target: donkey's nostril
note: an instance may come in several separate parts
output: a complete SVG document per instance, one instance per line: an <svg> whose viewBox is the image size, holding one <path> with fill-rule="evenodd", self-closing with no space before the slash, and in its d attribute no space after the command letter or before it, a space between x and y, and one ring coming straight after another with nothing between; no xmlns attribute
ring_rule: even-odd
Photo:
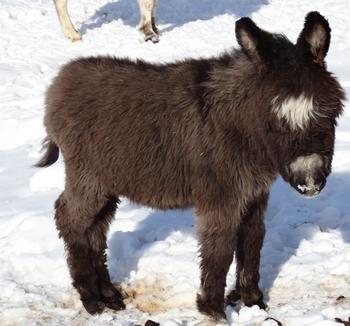
<svg viewBox="0 0 350 326"><path fill-rule="evenodd" d="M306 196L315 196L319 194L323 187L324 187L325 183L321 183L321 184L309 186L305 184L300 184L296 187L299 193Z"/></svg>
<svg viewBox="0 0 350 326"><path fill-rule="evenodd" d="M301 193L306 193L306 192L311 190L311 188L304 184L302 185L297 185L297 187Z"/></svg>

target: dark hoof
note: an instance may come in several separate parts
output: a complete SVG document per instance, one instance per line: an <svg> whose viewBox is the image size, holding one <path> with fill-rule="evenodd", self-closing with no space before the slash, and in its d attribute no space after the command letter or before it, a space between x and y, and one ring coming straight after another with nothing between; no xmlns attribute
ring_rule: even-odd
<svg viewBox="0 0 350 326"><path fill-rule="evenodd" d="M267 306L264 301L263 299L263 295L259 296L255 293L253 294L246 295L248 294L246 294L242 296L242 300L247 307L251 307L255 305L259 306L260 309L266 310Z"/></svg>
<svg viewBox="0 0 350 326"><path fill-rule="evenodd" d="M199 311L200 312L208 316L213 319L213 320L218 321L226 320L226 316L225 314L223 305L215 303L215 304L209 300L204 300L201 295L197 294L197 307Z"/></svg>
<svg viewBox="0 0 350 326"><path fill-rule="evenodd" d="M258 305L260 309L267 310L268 308L268 307L262 300L258 302L257 305Z"/></svg>
<svg viewBox="0 0 350 326"><path fill-rule="evenodd" d="M159 326L160 324L151 320L147 320L144 326Z"/></svg>
<svg viewBox="0 0 350 326"><path fill-rule="evenodd" d="M125 303L124 305L122 294L116 289L115 289L113 285L108 286L110 287L101 290L101 294L102 300L108 308L112 309L117 311L125 309Z"/></svg>
<svg viewBox="0 0 350 326"><path fill-rule="evenodd" d="M125 309L125 305L122 299L118 297L111 297L107 298L103 298L103 300L106 306L111 309L118 311L120 310L124 310Z"/></svg>
<svg viewBox="0 0 350 326"><path fill-rule="evenodd" d="M237 301L241 300L241 296L236 290L232 290L227 296L225 300L225 303L226 307L228 305L234 307L237 303Z"/></svg>
<svg viewBox="0 0 350 326"><path fill-rule="evenodd" d="M258 305L260 309L266 310L267 309L267 305L261 300L260 300L256 302L249 302L245 303L246 306L251 307L254 305Z"/></svg>
<svg viewBox="0 0 350 326"><path fill-rule="evenodd" d="M105 304L101 301L89 300L91 301L82 301L84 307L89 314L93 315L102 313L105 307Z"/></svg>
<svg viewBox="0 0 350 326"><path fill-rule="evenodd" d="M261 291L259 290L256 291L246 292L241 293L242 300L246 306L250 307L254 305L258 305L260 309L266 310L267 307L263 300L263 295Z"/></svg>
<svg viewBox="0 0 350 326"><path fill-rule="evenodd" d="M105 302L106 306L110 309L117 311L123 310L125 309L125 305L123 301L116 301L114 302Z"/></svg>
<svg viewBox="0 0 350 326"><path fill-rule="evenodd" d="M225 303L227 305L229 305L233 307L236 305L237 301L241 300L246 306L250 307L254 305L258 305L260 309L266 310L267 306L264 302L263 300L263 296L260 290L250 292L242 291L242 294L236 290L232 290L226 298Z"/></svg>

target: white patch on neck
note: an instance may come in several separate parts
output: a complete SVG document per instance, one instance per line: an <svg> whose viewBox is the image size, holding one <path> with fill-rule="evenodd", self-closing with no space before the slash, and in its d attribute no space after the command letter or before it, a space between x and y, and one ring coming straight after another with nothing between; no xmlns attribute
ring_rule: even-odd
<svg viewBox="0 0 350 326"><path fill-rule="evenodd" d="M310 119L315 118L316 113L314 107L312 98L306 98L303 93L297 97L290 97L279 103L279 96L275 97L272 101L273 106L273 110L277 115L278 119L285 119L290 126L292 130L301 129L305 128L310 120Z"/></svg>

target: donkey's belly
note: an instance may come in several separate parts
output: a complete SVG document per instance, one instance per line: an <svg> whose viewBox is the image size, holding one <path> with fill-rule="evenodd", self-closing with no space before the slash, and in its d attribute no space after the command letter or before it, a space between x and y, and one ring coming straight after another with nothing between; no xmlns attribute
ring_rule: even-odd
<svg viewBox="0 0 350 326"><path fill-rule="evenodd" d="M109 192L114 193L114 195L128 198L129 200L138 204L162 210L171 209L178 209L187 208L193 205L191 187L185 176L174 173L166 176L158 172L151 175L144 174L129 170L128 173L123 175L123 179L114 174L112 190L110 187ZM105 181L109 182L109 186L111 179Z"/></svg>
<svg viewBox="0 0 350 326"><path fill-rule="evenodd" d="M127 196L128 199L138 204L162 210L177 209L183 209L191 207L193 204L190 198L184 198L166 195L155 195L151 196L147 196L141 197L142 196L129 197Z"/></svg>

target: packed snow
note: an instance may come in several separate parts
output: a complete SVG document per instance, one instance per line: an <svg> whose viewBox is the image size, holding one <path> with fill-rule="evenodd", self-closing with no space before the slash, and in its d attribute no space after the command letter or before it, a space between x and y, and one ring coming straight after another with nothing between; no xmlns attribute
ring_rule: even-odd
<svg viewBox="0 0 350 326"><path fill-rule="evenodd" d="M44 91L63 63L80 56L107 54L119 57L140 58L153 62L168 62L189 57L197 58L214 56L237 45L234 36L234 23L240 16L250 16L262 27L270 31L283 32L294 42L301 30L306 12L317 10L327 17L332 28L332 43L327 59L329 68L337 77L350 96L350 5L348 0L324 0L314 1L292 0L159 0L157 16L161 33L159 44L144 43L142 34L137 30L139 16L137 0L89 0L68 2L72 20L83 36L83 41L72 44L61 33L52 0L0 0L0 270L0 325L142 325L149 319L164 325L203 325L204 319L195 309L195 298L199 285L198 249L192 210L162 212L138 206L123 199L109 234L109 268L114 282L119 283L128 295L126 310L118 313L107 310L101 315L92 317L85 312L76 291L72 288L65 258L63 243L58 237L53 218L53 203L64 187L64 172L62 160L47 169L39 170L31 166L39 157L40 144L45 134L42 122L44 106ZM225 309L229 325L277 325L273 318L288 326L316 325L321 326L340 325L335 322L336 317L347 321L350 314L350 108L348 101L337 129L333 174L329 177L327 186L318 197L307 200L280 179L273 185L266 217L267 232L262 253L260 284L269 308L265 312L256 306L249 308L242 305ZM233 265L228 278L228 287L232 288L236 279Z"/></svg>

